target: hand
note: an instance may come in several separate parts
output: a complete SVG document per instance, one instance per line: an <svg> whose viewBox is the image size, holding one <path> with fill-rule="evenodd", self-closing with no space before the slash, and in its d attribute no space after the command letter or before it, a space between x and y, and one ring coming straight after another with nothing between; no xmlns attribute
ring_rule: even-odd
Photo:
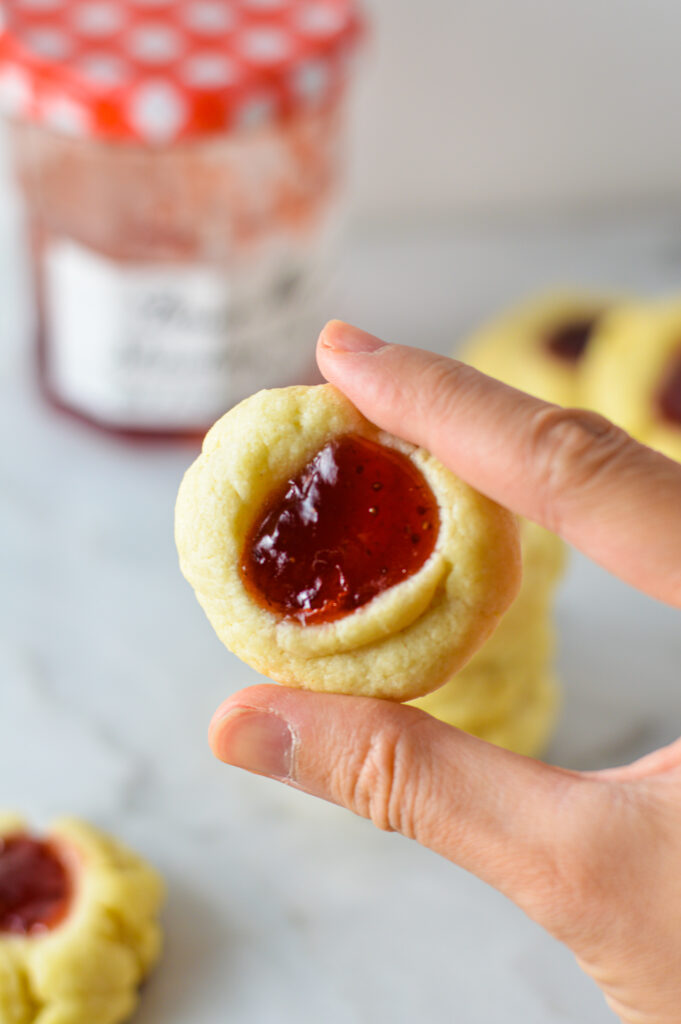
<svg viewBox="0 0 681 1024"><path fill-rule="evenodd" d="M368 817L380 828L400 831L479 876L514 900L526 913L574 951L582 967L599 983L611 1008L628 1024L677 1024L681 1016L681 740L627 767L593 773L569 772L506 752L439 722L416 709L377 700L314 693L263 684L234 695L217 711L210 728L211 749L223 761L288 783ZM343 323L331 322L319 337L318 360L322 371L374 424L432 451L443 463L487 495L555 531L614 573L659 599L681 608L681 467L641 446L597 415L546 405L479 374L466 365L414 349L388 345Z"/></svg>

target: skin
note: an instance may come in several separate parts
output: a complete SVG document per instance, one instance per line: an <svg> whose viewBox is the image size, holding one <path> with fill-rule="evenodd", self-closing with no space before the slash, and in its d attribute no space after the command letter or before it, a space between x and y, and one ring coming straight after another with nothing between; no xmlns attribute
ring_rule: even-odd
<svg viewBox="0 0 681 1024"><path fill-rule="evenodd" d="M679 1024L681 994L681 740L630 765L594 773L570 772L503 751L435 720L417 709L376 700L314 693L263 684L233 695L217 710L210 727L210 746L220 760L284 782L371 819L379 828L398 831L437 852L496 887L575 953L582 968L596 980L612 1010L627 1024ZM324 375L379 427L427 448L478 490L556 532L620 578L673 607L681 607L681 466L646 448L596 414L550 406L485 377L464 364L410 348L389 345L336 320L325 327L318 344L318 362Z"/></svg>

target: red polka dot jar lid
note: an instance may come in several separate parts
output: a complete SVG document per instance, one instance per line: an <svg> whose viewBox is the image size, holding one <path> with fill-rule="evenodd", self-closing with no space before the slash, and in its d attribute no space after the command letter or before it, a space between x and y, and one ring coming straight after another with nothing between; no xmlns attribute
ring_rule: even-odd
<svg viewBox="0 0 681 1024"><path fill-rule="evenodd" d="M181 140L253 126L332 102L343 89L362 23L356 0L0 0L0 110L10 117L36 121L67 135L164 145Z"/></svg>

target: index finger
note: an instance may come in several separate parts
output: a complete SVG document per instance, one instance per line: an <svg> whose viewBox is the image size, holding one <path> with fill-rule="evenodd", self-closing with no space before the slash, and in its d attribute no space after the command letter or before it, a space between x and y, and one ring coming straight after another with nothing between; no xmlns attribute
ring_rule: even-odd
<svg viewBox="0 0 681 1024"><path fill-rule="evenodd" d="M368 419L387 431L426 448L476 489L562 536L614 574L663 601L681 607L681 466L640 444L599 415L583 410L567 410L532 398L478 372L463 363L409 347L389 345L341 321L331 321L321 333L317 353L319 366L326 379L344 393Z"/></svg>

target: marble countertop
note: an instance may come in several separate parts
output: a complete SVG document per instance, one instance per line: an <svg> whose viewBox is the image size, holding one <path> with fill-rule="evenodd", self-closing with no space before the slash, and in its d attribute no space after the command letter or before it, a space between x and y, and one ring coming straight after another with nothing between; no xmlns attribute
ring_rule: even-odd
<svg viewBox="0 0 681 1024"><path fill-rule="evenodd" d="M605 1024L614 1019L570 955L496 892L417 845L285 787L220 766L209 754L204 734L212 711L227 694L258 678L221 647L178 570L172 535L173 502L181 474L195 454L191 448L133 446L106 438L42 406L32 381L23 275L7 229L0 244L0 503L0 805L27 811L38 823L65 812L84 816L120 835L156 863L169 882L166 954L144 994L135 1024L294 1024L404 1023ZM347 247L342 277L343 301L330 311L393 339L445 350L476 318L516 295L552 283L582 283L621 289L660 290L681 283L681 211L635 221L451 231L436 227L392 235L356 235ZM550 756L559 765L590 768L624 762L681 733L680 638L677 615L612 579L581 557L574 557L558 601L561 675L565 686L565 708Z"/></svg>

